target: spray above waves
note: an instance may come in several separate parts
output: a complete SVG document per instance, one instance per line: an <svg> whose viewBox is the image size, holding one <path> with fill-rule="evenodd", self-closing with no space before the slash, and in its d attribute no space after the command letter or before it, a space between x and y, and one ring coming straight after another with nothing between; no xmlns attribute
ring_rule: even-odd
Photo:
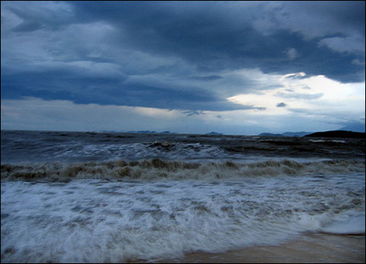
<svg viewBox="0 0 366 264"><path fill-rule="evenodd" d="M4 180L36 180L43 179L53 181L68 181L74 179L121 179L154 180L162 179L175 180L196 179L209 180L254 177L289 176L314 175L319 176L331 174L355 172L365 172L365 160L336 160L305 162L299 162L291 160L270 160L261 162L245 163L228 161L224 162L208 162L204 163L177 161L169 161L158 159L151 159L149 160L131 161L127 162L123 160L104 162L91 162L71 164L55 163L42 163L27 165L17 165L5 164L1 165L1 178Z"/></svg>

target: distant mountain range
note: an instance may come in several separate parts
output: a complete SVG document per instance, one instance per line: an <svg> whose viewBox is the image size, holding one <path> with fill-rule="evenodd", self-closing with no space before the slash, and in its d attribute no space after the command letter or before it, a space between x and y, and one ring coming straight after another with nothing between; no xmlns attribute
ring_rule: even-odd
<svg viewBox="0 0 366 264"><path fill-rule="evenodd" d="M260 136L277 137L284 137L282 136L289 137L302 137L312 133L314 132L286 132L281 134L269 133L262 133L258 135Z"/></svg>
<svg viewBox="0 0 366 264"><path fill-rule="evenodd" d="M358 132L365 132L365 124L360 122L351 122L346 125L340 128L339 130L349 131Z"/></svg>
<svg viewBox="0 0 366 264"><path fill-rule="evenodd" d="M205 134L207 135L224 135L222 133L214 132L215 131L207 133Z"/></svg>
<svg viewBox="0 0 366 264"><path fill-rule="evenodd" d="M365 129L362 130L360 126L351 126L356 130L352 130L343 129L331 131L315 132L303 132L305 131L297 132L274 133L261 133L257 136L272 137L305 137L303 136L312 137L349 137L360 138L365 137ZM141 130L139 131L129 131L125 132L119 131L97 131L100 132L106 132L113 133L117 132L122 133L127 133L150 134L175 134L169 131L164 131L160 132L147 130ZM212 131L204 135L211 136L220 136L225 134L220 133Z"/></svg>
<svg viewBox="0 0 366 264"><path fill-rule="evenodd" d="M172 132L168 131L164 131L160 132L147 130L143 130L139 131L128 131L124 133L131 133L146 134L169 134Z"/></svg>

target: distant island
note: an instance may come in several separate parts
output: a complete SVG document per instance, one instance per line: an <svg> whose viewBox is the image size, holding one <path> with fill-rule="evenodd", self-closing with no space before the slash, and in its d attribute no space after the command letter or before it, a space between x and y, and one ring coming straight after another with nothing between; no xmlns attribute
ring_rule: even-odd
<svg viewBox="0 0 366 264"><path fill-rule="evenodd" d="M222 135L224 134L220 133L212 131L212 132L207 133L204 135L214 135L219 136L217 135Z"/></svg>
<svg viewBox="0 0 366 264"><path fill-rule="evenodd" d="M169 134L173 133L169 131L164 131L160 132L148 130L142 130L138 131L128 131L124 133L129 133L144 134Z"/></svg>
<svg viewBox="0 0 366 264"><path fill-rule="evenodd" d="M277 137L302 137L309 134L314 133L312 132L286 132L281 134L271 133L262 133L258 135L260 136Z"/></svg>
<svg viewBox="0 0 366 264"><path fill-rule="evenodd" d="M357 132L341 130L336 130L334 131L317 132L306 135L304 136L307 137L331 137L348 138L365 138L365 132L361 133L362 132Z"/></svg>

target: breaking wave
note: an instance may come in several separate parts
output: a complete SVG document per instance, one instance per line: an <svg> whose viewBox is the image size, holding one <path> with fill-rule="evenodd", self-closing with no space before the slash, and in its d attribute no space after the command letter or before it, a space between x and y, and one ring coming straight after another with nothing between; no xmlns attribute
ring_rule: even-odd
<svg viewBox="0 0 366 264"><path fill-rule="evenodd" d="M327 225L323 226L320 230L321 232L326 233L332 234L349 235L349 234L353 235L357 234L365 235L365 214L363 213L357 213L353 212L350 214L344 214L339 216L333 221Z"/></svg>
<svg viewBox="0 0 366 264"><path fill-rule="evenodd" d="M38 182L8 181L2 182L1 229L1 257L3 262L64 262L121 262L160 261L165 259L182 257L186 253L198 251L219 252L256 245L275 245L297 237L304 232L326 232L338 234L362 231L365 203L364 176L361 172L321 178L313 177L258 177L245 180L206 181L200 180L128 181L112 181L93 179L83 179L66 182Z"/></svg>
<svg viewBox="0 0 366 264"><path fill-rule="evenodd" d="M219 252L256 245L276 245L307 232L322 232L334 234L364 234L365 202L365 160L361 159L364 155L364 141L346 139L329 142L322 139L293 138L229 137L207 137L190 135L147 135L90 133L2 131L1 161L1 261L6 262L118 262L161 261L180 257L189 252Z"/></svg>
<svg viewBox="0 0 366 264"><path fill-rule="evenodd" d="M89 162L69 164L65 163L40 163L28 165L17 165L5 164L1 165L1 178L4 180L31 180L44 179L52 181L68 181L74 179L125 179L148 180L168 179L173 180L196 179L209 180L251 177L282 176L321 175L352 172L365 172L365 160L328 160L308 162L300 162L292 160L270 160L258 162L246 163L229 161L221 162L197 162L169 161L155 158L154 159L135 161L126 161L122 160L105 162Z"/></svg>

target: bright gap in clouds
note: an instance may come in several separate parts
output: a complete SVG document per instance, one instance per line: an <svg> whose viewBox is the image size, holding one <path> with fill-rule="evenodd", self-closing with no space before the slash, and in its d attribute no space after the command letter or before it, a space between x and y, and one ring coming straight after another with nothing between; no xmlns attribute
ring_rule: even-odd
<svg viewBox="0 0 366 264"><path fill-rule="evenodd" d="M323 75L307 77L305 73L301 72L278 76L279 88L258 91L254 93L240 94L227 98L231 102L244 105L255 105L266 109L260 112L253 112L253 114L264 115L290 115L296 112L315 117L327 115L331 120L343 119L352 117L361 119L364 115L365 103L365 83L343 83L330 79Z"/></svg>
<svg viewBox="0 0 366 264"><path fill-rule="evenodd" d="M351 83L345 84L330 79L322 75L308 77L302 72L283 75L265 74L259 71L250 70L250 75L246 70L236 71L234 75L252 76L257 82L270 81L268 87L245 94L240 94L228 98L229 101L237 104L252 105L258 108L251 109L224 111L200 111L195 114L187 114L187 109L166 109L162 108L88 104L77 104L67 100L47 100L31 97L24 98L20 100L2 100L1 123L3 129L48 130L51 126L53 130L82 131L116 130L121 131L142 130L169 131L184 133L206 133L210 131L215 131L227 134L257 134L265 131L269 132L300 131L313 131L339 129L342 124L350 120L357 122L364 122L365 96L364 83ZM278 84L278 88L272 87Z"/></svg>

